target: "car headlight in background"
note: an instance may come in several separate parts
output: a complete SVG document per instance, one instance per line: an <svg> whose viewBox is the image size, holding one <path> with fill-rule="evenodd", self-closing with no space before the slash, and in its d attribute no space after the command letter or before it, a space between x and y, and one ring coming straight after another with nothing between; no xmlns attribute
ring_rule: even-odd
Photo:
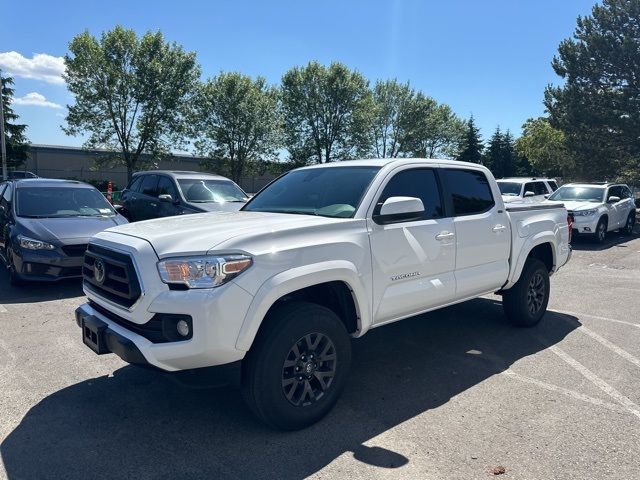
<svg viewBox="0 0 640 480"><path fill-rule="evenodd" d="M236 277L252 265L252 257L245 255L235 254L231 255L218 255L191 257L173 258L158 262L158 269L163 283L185 285L190 288L211 288L221 286Z"/></svg>
<svg viewBox="0 0 640 480"><path fill-rule="evenodd" d="M20 247L25 249L32 250L53 250L57 248L52 244L20 235L18 238L18 242Z"/></svg>
<svg viewBox="0 0 640 480"><path fill-rule="evenodd" d="M596 209L588 209L590 210L574 211L573 213L574 217L577 216L590 216L594 215L599 211Z"/></svg>

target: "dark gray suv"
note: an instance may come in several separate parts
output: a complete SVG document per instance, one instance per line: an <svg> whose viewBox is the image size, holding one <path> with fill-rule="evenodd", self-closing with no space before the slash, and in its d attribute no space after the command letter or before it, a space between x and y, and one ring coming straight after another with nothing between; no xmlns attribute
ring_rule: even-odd
<svg viewBox="0 0 640 480"><path fill-rule="evenodd" d="M136 173L127 187L122 193L120 202L122 206L121 213L131 221L137 221L169 216L212 211L237 211L247 202L248 196L240 187L228 178L212 174L183 171L146 171Z"/></svg>

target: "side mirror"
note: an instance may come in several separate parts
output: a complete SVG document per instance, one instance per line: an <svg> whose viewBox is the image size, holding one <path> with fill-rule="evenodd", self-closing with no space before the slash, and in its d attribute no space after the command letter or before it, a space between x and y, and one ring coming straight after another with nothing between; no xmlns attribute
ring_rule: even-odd
<svg viewBox="0 0 640 480"><path fill-rule="evenodd" d="M545 194L544 197L546 199L548 199L550 196L550 194Z"/></svg>
<svg viewBox="0 0 640 480"><path fill-rule="evenodd" d="M616 196L610 196L607 201L608 203L613 204L618 203L621 199L620 197Z"/></svg>
<svg viewBox="0 0 640 480"><path fill-rule="evenodd" d="M535 193L531 191L527 191L524 193L524 197L530 197L535 196Z"/></svg>
<svg viewBox="0 0 640 480"><path fill-rule="evenodd" d="M172 203L173 201L173 197L169 194L162 194L158 196L158 198L161 202Z"/></svg>
<svg viewBox="0 0 640 480"><path fill-rule="evenodd" d="M123 206L119 204L114 204L113 207L116 212L121 213L122 209L123 211Z"/></svg>
<svg viewBox="0 0 640 480"><path fill-rule="evenodd" d="M412 221L421 219L425 211L423 203L421 199L413 197L390 197L382 204L379 215L374 215L374 221L379 224L386 224L407 221Z"/></svg>

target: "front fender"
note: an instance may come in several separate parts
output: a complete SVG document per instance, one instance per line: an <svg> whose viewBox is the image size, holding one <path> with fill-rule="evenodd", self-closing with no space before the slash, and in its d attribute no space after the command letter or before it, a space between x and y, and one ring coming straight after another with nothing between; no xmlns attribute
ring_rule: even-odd
<svg viewBox="0 0 640 480"><path fill-rule="evenodd" d="M533 249L537 246L548 242L551 246L554 267L552 271L556 269L557 261L557 245L559 240L555 234L551 232L546 231L544 232L540 232L526 239L521 248L516 261L512 263L511 272L508 280L503 289L507 289L513 286L518 280L523 270L526 260Z"/></svg>
<svg viewBox="0 0 640 480"><path fill-rule="evenodd" d="M244 319L236 344L236 348L243 351L248 351L251 346L260 326L268 311L277 300L290 293L310 286L333 281L342 281L348 285L352 292L358 318L358 334L364 333L371 325L370 303L367 299L366 290L356 268L352 263L342 260L315 263L295 268L282 272L268 279L257 291Z"/></svg>

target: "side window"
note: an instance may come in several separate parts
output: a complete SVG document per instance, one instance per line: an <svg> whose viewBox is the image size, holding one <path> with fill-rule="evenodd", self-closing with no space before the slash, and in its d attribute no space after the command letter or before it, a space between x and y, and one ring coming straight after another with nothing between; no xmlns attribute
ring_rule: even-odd
<svg viewBox="0 0 640 480"><path fill-rule="evenodd" d="M483 213L491 209L495 204L488 179L485 174L480 171L457 169L446 169L446 179L447 189L451 197L455 216L460 216L478 214Z"/></svg>
<svg viewBox="0 0 640 480"><path fill-rule="evenodd" d="M535 195L544 195L548 193L547 190L546 186L544 182L538 181L539 182L534 182L534 186L535 190L534 191Z"/></svg>
<svg viewBox="0 0 640 480"><path fill-rule="evenodd" d="M4 184L0 184L0 198L2 198L3 193L4 189L7 185L5 182Z"/></svg>
<svg viewBox="0 0 640 480"><path fill-rule="evenodd" d="M144 175L144 179L142 181L140 189L139 188L140 193L147 195L154 196L156 195L156 190L158 179L158 175L152 175Z"/></svg>
<svg viewBox="0 0 640 480"><path fill-rule="evenodd" d="M550 180L548 182L549 187L551 188L552 192L556 191L558 188L556 181Z"/></svg>
<svg viewBox="0 0 640 480"><path fill-rule="evenodd" d="M377 203L374 211L374 215L378 214L382 205L388 198L397 196L414 197L422 199L425 210L423 219L441 218L444 214L443 206L436 176L433 169L412 169L402 171L396 174L386 185Z"/></svg>
<svg viewBox="0 0 640 480"><path fill-rule="evenodd" d="M11 184L7 184L5 189L0 200L0 205L4 206L7 211L9 211L11 207L12 189L13 189Z"/></svg>
<svg viewBox="0 0 640 480"><path fill-rule="evenodd" d="M168 177L164 176L160 176L158 183L157 191L157 195L168 194L172 196L173 200L177 200L178 198L176 190L172 180Z"/></svg>
<svg viewBox="0 0 640 480"><path fill-rule="evenodd" d="M522 192L523 197L527 192L533 192L531 193L536 194L535 191L535 184L532 182L525 184L523 189Z"/></svg>
<svg viewBox="0 0 640 480"><path fill-rule="evenodd" d="M144 176L138 176L134 178L133 179L127 189L134 192L138 192Z"/></svg>
<svg viewBox="0 0 640 480"><path fill-rule="evenodd" d="M620 199L624 198L623 196L622 187L618 186L614 186L609 188L609 189L607 197L607 201L610 197L615 196L620 198Z"/></svg>

